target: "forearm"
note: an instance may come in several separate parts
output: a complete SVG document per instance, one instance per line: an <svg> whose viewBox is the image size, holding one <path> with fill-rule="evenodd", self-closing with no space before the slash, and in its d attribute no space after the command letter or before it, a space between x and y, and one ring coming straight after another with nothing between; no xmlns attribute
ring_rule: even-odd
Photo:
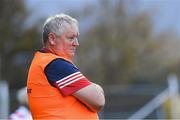
<svg viewBox="0 0 180 120"><path fill-rule="evenodd" d="M89 94L91 98L91 99L85 101L85 105L86 104L88 108L90 108L91 111L96 112L100 111L104 106L105 105L105 101L104 92L101 86L97 84L93 83L92 84L91 89L95 90L94 91L94 92Z"/></svg>
<svg viewBox="0 0 180 120"><path fill-rule="evenodd" d="M88 107L91 111L96 112L100 111L104 106L105 105L105 101L104 92L102 88L103 87L101 87L98 85L94 83L92 83L92 84L82 89L81 89L77 92L73 94L76 97Z"/></svg>

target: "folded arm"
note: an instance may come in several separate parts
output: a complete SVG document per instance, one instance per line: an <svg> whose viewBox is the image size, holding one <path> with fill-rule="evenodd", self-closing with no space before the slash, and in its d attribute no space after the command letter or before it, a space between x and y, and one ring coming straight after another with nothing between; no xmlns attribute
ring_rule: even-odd
<svg viewBox="0 0 180 120"><path fill-rule="evenodd" d="M65 96L72 95L74 96L87 106L90 110L96 112L101 110L105 103L105 99L103 89L98 85L94 83L92 83L80 72L78 68L69 62L59 58L50 62L46 67L44 71L49 83L53 86L58 88L64 97Z"/></svg>
<svg viewBox="0 0 180 120"><path fill-rule="evenodd" d="M74 93L73 92L73 96L74 96L87 106L91 111L96 112L100 111L104 106L105 105L105 101L104 92L101 86L98 85L94 83L91 84L79 90Z"/></svg>

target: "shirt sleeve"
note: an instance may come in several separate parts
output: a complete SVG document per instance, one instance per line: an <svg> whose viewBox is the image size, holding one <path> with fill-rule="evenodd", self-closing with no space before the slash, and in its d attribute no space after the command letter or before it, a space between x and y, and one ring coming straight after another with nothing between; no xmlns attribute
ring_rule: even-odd
<svg viewBox="0 0 180 120"><path fill-rule="evenodd" d="M49 63L46 67L44 71L47 78L50 84L57 87L61 92L64 96L66 96L71 94L86 86L87 86L92 83L80 72L78 68L71 63L65 60L58 58Z"/></svg>

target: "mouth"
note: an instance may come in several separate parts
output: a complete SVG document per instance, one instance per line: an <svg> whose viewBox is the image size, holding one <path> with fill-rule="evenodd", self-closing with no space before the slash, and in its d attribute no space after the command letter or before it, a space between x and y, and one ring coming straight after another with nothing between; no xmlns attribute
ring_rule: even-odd
<svg viewBox="0 0 180 120"><path fill-rule="evenodd" d="M76 51L76 49L71 49L70 51L71 53L75 53Z"/></svg>

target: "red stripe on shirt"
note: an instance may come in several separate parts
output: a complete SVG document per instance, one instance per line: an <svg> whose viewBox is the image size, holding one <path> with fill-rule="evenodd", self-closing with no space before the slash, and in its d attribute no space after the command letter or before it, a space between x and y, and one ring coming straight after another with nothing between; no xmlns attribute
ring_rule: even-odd
<svg viewBox="0 0 180 120"><path fill-rule="evenodd" d="M70 95L71 94L79 90L80 89L81 89L91 84L91 82L86 78L84 77L74 82L72 82L72 83L67 85L62 88L59 87L57 83L56 85L64 96Z"/></svg>

